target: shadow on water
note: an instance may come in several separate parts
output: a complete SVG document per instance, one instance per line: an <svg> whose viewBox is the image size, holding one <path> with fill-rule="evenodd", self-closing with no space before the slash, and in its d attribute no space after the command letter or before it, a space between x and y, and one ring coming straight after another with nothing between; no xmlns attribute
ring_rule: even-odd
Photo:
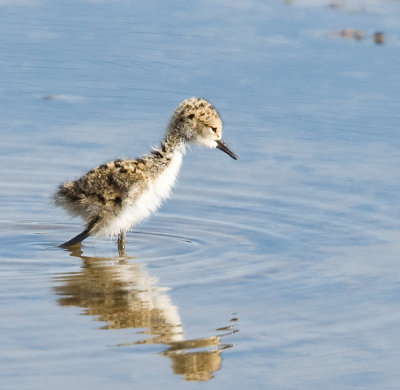
<svg viewBox="0 0 400 390"><path fill-rule="evenodd" d="M123 329L130 328L141 329L140 333L149 336L139 340L118 345L115 347L128 347L141 344L159 344L167 346L160 354L171 358L173 373L181 376L188 381L206 381L213 378L215 372L221 368L222 359L221 352L227 348L231 348L233 344L223 344L220 339L239 331L235 325L237 318L232 318L228 326L216 329L219 334L209 337L185 340L183 326L178 309L172 302L167 292L169 288L157 287L157 277L152 277L146 270L144 265L132 262L133 257L121 256L109 258L83 256L80 244L69 249L70 255L82 259L83 265L79 272L58 274L55 278L56 285L53 290L59 297L58 302L59 306L74 306L84 308L86 315L94 316L96 320L107 323L100 329Z"/></svg>

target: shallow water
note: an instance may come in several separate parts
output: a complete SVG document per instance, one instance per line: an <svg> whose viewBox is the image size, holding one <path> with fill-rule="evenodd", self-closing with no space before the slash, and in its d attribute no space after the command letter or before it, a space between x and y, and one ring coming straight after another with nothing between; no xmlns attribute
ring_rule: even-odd
<svg viewBox="0 0 400 390"><path fill-rule="evenodd" d="M73 1L62 4L44 1L1 1L0 42L5 55L0 62L2 102L0 106L0 277L0 384L2 389L84 388L151 389L168 386L175 388L346 389L398 389L400 381L400 288L399 279L400 221L399 89L400 5L398 1L323 1L225 2L182 3ZM80 251L69 252L56 246L79 232L82 224L51 205L51 196L59 183L113 158L135 157L159 142L170 115L180 101L194 95L207 97L218 108L224 121L224 139L240 157L236 162L219 151L194 148L187 153L174 195L155 216L128 235L127 257L118 257L114 239L86 240ZM341 33L344 29L362 31L363 40ZM374 44L373 33L384 31L385 44Z"/></svg>

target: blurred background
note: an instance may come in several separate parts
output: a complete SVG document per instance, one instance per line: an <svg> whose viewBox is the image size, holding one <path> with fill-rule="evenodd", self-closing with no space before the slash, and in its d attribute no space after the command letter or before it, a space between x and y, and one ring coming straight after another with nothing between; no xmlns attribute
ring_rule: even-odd
<svg viewBox="0 0 400 390"><path fill-rule="evenodd" d="M2 389L84 388L153 389L161 387L227 389L248 387L263 389L397 389L400 381L399 281L400 191L399 85L400 7L399 0L309 0L156 2L76 0L57 2L42 0L0 0L0 137L0 347L0 381ZM224 122L224 139L240 158L237 162L218 151L194 147L187 154L173 196L150 221L136 227L127 237L127 257L117 257L115 239L86 240L80 249L70 252L56 247L81 231L81 221L52 206L52 196L60 182L76 178L96 166L116 158L135 158L160 142L172 112L182 100L192 96L204 97L214 103Z"/></svg>

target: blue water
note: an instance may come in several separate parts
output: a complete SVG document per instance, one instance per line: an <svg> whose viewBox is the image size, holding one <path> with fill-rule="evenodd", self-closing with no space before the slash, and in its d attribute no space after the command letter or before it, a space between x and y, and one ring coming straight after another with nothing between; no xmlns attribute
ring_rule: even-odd
<svg viewBox="0 0 400 390"><path fill-rule="evenodd" d="M305 0L257 2L241 1L188 2L68 1L0 1L1 92L0 117L0 388L5 389L81 388L114 389L196 388L225 389L398 389L400 381L400 283L400 187L399 87L400 7L399 1L319 1ZM185 98L202 95L215 105L224 121L224 139L240 157L236 162L219 151L194 148L187 153L174 195L155 216L128 235L127 257L118 257L115 239L86 240L81 251L69 252L56 247L79 232L82 224L51 205L51 196L60 182L78 177L93 167L115 158L138 156L160 141L173 109ZM362 30L363 40L341 36L344 29ZM373 35L380 30L386 35L384 44L374 44Z"/></svg>

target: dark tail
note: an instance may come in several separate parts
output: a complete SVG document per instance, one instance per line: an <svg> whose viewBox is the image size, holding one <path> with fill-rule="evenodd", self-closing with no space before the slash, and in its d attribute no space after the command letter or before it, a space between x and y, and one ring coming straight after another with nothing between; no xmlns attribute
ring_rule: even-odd
<svg viewBox="0 0 400 390"><path fill-rule="evenodd" d="M76 245L80 243L85 239L90 236L90 228L86 229L82 232L70 240L58 246L62 248L67 248L71 246Z"/></svg>

